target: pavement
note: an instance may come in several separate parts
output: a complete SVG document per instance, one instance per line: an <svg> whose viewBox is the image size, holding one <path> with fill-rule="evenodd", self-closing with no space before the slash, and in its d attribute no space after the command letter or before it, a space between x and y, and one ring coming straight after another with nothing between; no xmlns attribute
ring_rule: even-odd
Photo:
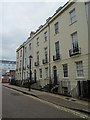
<svg viewBox="0 0 90 120"><path fill-rule="evenodd" d="M31 91L28 91L28 88L25 88L17 86L7 84L3 84L4 87L7 87L18 91L28 95L31 95L40 99L47 101L56 105L60 106L74 110L85 113L89 115L90 115L90 102L88 101L80 100L75 98L64 96L51 93L37 90L31 89Z"/></svg>

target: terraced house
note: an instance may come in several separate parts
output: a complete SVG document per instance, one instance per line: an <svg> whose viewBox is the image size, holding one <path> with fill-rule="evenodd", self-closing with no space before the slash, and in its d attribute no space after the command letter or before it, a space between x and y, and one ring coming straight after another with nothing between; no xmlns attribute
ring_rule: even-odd
<svg viewBox="0 0 90 120"><path fill-rule="evenodd" d="M90 34L90 28L89 24L90 20L89 15L90 6L90 2L72 2L68 1L63 7L59 7L56 11L55 14L47 19L45 24L40 26L35 32L31 32L29 38L16 50L17 56L16 76L17 80L24 81L22 80L30 79L30 66L31 64L32 80L36 81L35 85L33 85L34 87L41 88L46 88L44 87L49 85L47 84L52 84L51 91L54 91L59 93L62 94L74 96L87 96L88 85L90 78L90 59L89 61L90 55L90 51L89 47L90 39L89 32ZM29 57L32 56L32 58Z"/></svg>

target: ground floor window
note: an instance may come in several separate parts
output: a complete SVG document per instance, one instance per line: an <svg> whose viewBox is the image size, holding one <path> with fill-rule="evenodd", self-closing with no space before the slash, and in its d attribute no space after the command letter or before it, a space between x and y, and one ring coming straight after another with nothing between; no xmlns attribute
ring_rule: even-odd
<svg viewBox="0 0 90 120"><path fill-rule="evenodd" d="M63 64L63 75L64 77L68 77L68 64Z"/></svg>
<svg viewBox="0 0 90 120"><path fill-rule="evenodd" d="M83 62L81 61L77 62L76 63L76 67L77 73L77 77L83 77L84 76L83 67Z"/></svg>
<svg viewBox="0 0 90 120"><path fill-rule="evenodd" d="M66 87L62 87L63 94L68 95L68 88Z"/></svg>
<svg viewBox="0 0 90 120"><path fill-rule="evenodd" d="M24 80L26 76L25 73L24 71L24 73Z"/></svg>
<svg viewBox="0 0 90 120"><path fill-rule="evenodd" d="M48 78L48 67L45 68L46 78Z"/></svg>

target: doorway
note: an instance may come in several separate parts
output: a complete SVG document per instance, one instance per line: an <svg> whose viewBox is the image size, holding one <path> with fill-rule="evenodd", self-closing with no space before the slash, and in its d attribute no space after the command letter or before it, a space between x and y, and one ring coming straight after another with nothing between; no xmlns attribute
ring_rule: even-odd
<svg viewBox="0 0 90 120"><path fill-rule="evenodd" d="M36 70L34 70L34 80L36 84Z"/></svg>
<svg viewBox="0 0 90 120"><path fill-rule="evenodd" d="M53 70L54 80L54 85L58 84L57 83L57 67L55 66L53 66Z"/></svg>

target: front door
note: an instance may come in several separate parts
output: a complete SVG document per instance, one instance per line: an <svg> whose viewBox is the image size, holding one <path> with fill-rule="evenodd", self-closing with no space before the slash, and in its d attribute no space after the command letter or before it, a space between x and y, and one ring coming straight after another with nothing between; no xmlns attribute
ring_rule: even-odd
<svg viewBox="0 0 90 120"><path fill-rule="evenodd" d="M81 85L79 80L77 84L78 84L78 95L81 96Z"/></svg>
<svg viewBox="0 0 90 120"><path fill-rule="evenodd" d="M53 68L54 79L54 83L56 86L57 82L57 69L55 65Z"/></svg>
<svg viewBox="0 0 90 120"><path fill-rule="evenodd" d="M34 80L36 83L36 70L34 70Z"/></svg>

